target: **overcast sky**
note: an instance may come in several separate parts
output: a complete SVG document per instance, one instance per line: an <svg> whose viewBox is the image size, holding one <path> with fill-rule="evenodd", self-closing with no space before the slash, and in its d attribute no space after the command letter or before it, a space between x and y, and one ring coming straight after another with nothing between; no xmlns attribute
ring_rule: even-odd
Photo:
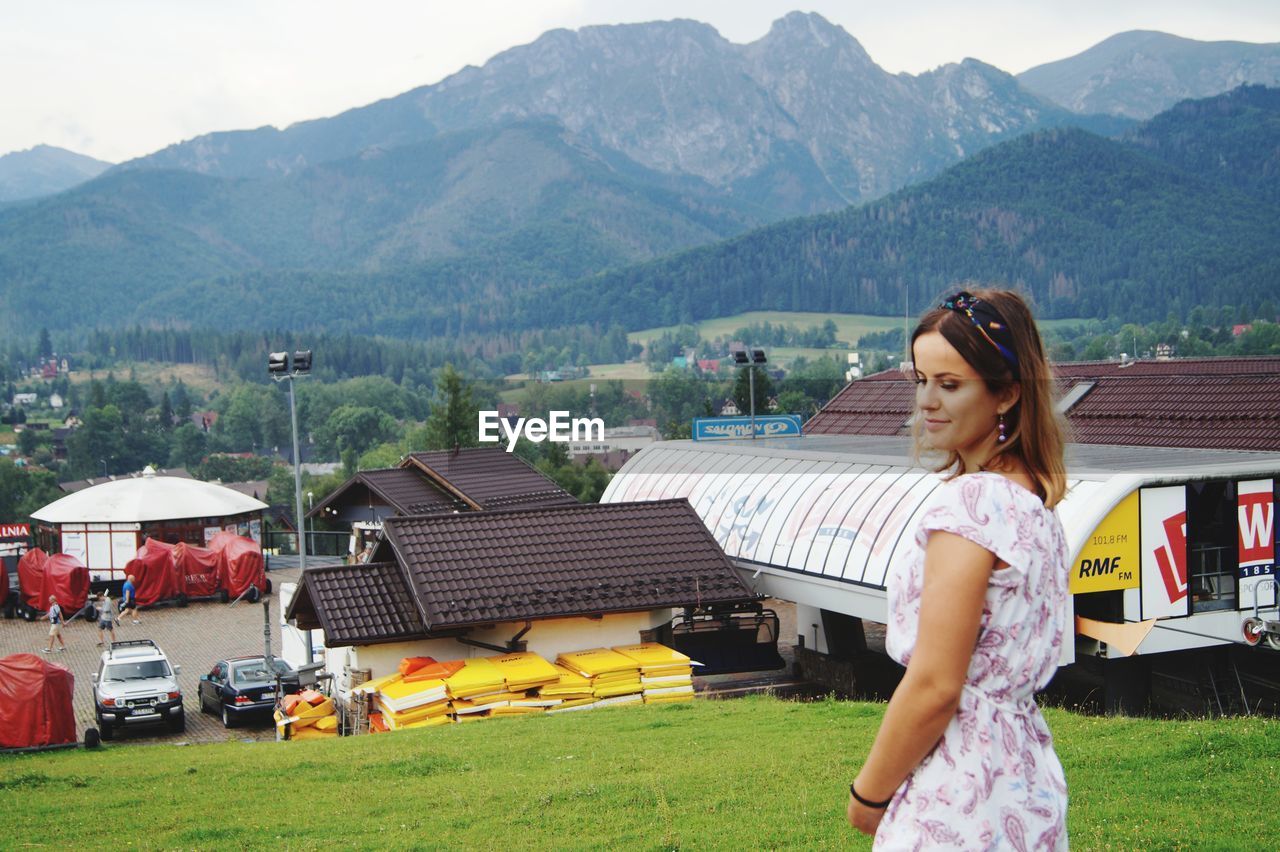
<svg viewBox="0 0 1280 852"><path fill-rule="evenodd" d="M667 0L375 0L360 3L331 0L0 0L0 154L48 143L117 163L207 132L289 123L325 116L438 81L468 64L479 65L503 49L532 41L548 29L686 17L707 22L732 42L746 43L765 35L772 21L793 10L817 12L854 35L877 63L891 72L917 73L971 56L1013 73L1076 54L1115 33L1135 29L1157 30L1194 39L1280 42L1280 0L936 0L811 2Z"/></svg>

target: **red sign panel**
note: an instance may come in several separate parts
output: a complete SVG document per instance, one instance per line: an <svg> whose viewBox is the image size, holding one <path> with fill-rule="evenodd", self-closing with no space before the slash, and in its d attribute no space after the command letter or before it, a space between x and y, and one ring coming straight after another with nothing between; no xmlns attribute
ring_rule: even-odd
<svg viewBox="0 0 1280 852"><path fill-rule="evenodd" d="M1274 500L1271 479L1239 483L1237 506L1238 516L1238 527L1239 567L1244 568L1254 566L1275 564Z"/></svg>
<svg viewBox="0 0 1280 852"><path fill-rule="evenodd" d="M1158 546L1154 554L1170 603L1175 603L1186 596L1188 589L1188 581L1186 557L1186 512L1183 511L1162 521L1166 540Z"/></svg>
<svg viewBox="0 0 1280 852"><path fill-rule="evenodd" d="M30 534L29 524L22 524L0 524L0 539L29 538Z"/></svg>

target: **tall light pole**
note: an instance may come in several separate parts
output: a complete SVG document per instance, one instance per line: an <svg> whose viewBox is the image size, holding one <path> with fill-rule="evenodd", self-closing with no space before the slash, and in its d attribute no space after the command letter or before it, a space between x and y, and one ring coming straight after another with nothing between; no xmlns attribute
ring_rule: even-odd
<svg viewBox="0 0 1280 852"><path fill-rule="evenodd" d="M269 353L268 370L276 382L288 381L292 432L296 511L299 566L301 570L306 570L306 543L303 531L305 522L302 507L302 494L300 474L300 461L294 385L296 379L310 374L312 358L312 350L294 351L290 364L290 354L286 352Z"/></svg>
<svg viewBox="0 0 1280 852"><path fill-rule="evenodd" d="M749 402L751 439L756 439L755 419L754 371L756 366L767 363L767 358L763 349L757 348L749 349L735 349L732 354L736 365L740 366L747 365L749 380Z"/></svg>

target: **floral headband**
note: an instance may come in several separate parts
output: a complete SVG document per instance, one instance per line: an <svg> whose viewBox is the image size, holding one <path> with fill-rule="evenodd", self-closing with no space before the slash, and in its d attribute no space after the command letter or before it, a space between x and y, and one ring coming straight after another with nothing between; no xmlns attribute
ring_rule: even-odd
<svg viewBox="0 0 1280 852"><path fill-rule="evenodd" d="M1020 380L1020 367L1014 348L1013 340L1008 325L995 308L966 291L962 291L942 301L941 307L967 316L982 335L999 353L1006 362L1015 380Z"/></svg>

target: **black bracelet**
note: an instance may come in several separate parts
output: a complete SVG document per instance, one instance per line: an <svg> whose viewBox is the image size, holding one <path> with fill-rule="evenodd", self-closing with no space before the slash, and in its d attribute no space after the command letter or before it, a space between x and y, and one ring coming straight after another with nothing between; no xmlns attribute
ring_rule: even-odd
<svg viewBox="0 0 1280 852"><path fill-rule="evenodd" d="M857 792L853 783L851 783L849 788L851 796L858 802L866 807L874 809L886 809L892 801L892 796L888 799L881 802L872 801L863 797Z"/></svg>

